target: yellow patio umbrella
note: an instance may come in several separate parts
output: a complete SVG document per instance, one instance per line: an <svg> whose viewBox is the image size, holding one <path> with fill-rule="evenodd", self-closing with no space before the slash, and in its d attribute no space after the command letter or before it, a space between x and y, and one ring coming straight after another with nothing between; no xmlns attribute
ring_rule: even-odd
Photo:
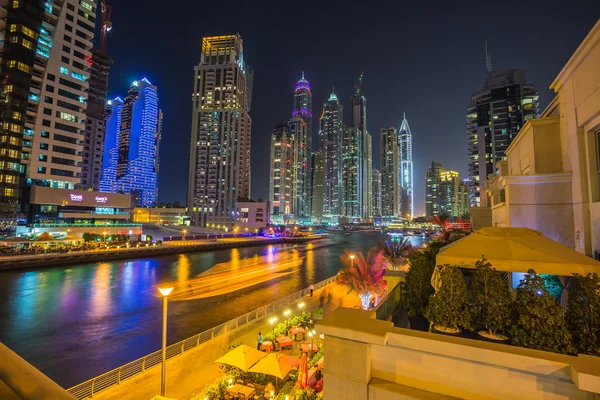
<svg viewBox="0 0 600 400"><path fill-rule="evenodd" d="M250 368L249 372L261 373L273 376L282 380L294 368L299 364L300 360L294 357L285 355L281 353L271 353Z"/></svg>
<svg viewBox="0 0 600 400"><path fill-rule="evenodd" d="M241 344L243 345L238 346L220 358L215 361L215 363L224 364L236 367L246 372L255 364L268 355L249 346Z"/></svg>
<svg viewBox="0 0 600 400"><path fill-rule="evenodd" d="M496 270L510 272L526 272L530 269L534 269L538 274L550 274L562 276L569 276L574 273L585 274L592 272L600 273L600 262L546 237L540 232L526 228L482 228L465 237L442 248L436 258L436 265L443 265L447 264L464 268L475 268L475 262L484 257L489 261Z"/></svg>

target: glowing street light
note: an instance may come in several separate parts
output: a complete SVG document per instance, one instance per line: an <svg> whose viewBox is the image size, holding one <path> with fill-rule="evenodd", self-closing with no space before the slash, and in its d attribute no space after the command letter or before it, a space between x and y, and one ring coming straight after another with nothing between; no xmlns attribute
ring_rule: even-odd
<svg viewBox="0 0 600 400"><path fill-rule="evenodd" d="M163 298L163 313L162 336L162 360L161 383L161 396L165 397L166 389L166 347L167 325L167 320L168 298L169 294L172 292L173 288L171 286L166 288L158 288Z"/></svg>
<svg viewBox="0 0 600 400"><path fill-rule="evenodd" d="M351 260L351 266L353 266L354 262L355 255L353 254L352 254L349 256Z"/></svg>
<svg viewBox="0 0 600 400"><path fill-rule="evenodd" d="M306 303L302 302L298 304L298 308L301 310L304 308L305 304Z"/></svg>
<svg viewBox="0 0 600 400"><path fill-rule="evenodd" d="M310 353L310 357L308 358L312 359L314 355L314 336L316 335L316 331L314 329L310 331L309 330L308 335L311 339Z"/></svg>
<svg viewBox="0 0 600 400"><path fill-rule="evenodd" d="M105 232L107 231L103 232L104 240L104 242L106 242L106 238L107 232Z"/></svg>
<svg viewBox="0 0 600 400"><path fill-rule="evenodd" d="M275 323L277 322L277 318L275 317L273 317L269 319L269 321L272 326L273 335L274 335L274 331Z"/></svg>
<svg viewBox="0 0 600 400"><path fill-rule="evenodd" d="M188 231L184 229L182 232L183 232L183 239L185 242L186 238L185 240L185 235L187 232Z"/></svg>

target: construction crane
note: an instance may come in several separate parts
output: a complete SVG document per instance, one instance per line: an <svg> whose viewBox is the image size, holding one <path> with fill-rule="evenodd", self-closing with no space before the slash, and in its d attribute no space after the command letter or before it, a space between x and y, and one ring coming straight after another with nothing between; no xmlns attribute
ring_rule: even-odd
<svg viewBox="0 0 600 400"><path fill-rule="evenodd" d="M355 92L356 94L360 94L360 89L362 82L364 73L361 72L360 78L359 78L358 82L354 84Z"/></svg>
<svg viewBox="0 0 600 400"><path fill-rule="evenodd" d="M106 54L106 46L107 34L112 28L112 24L110 20L112 8L111 6L107 4L107 0L101 0L102 21L102 25L100 43L100 49L102 53Z"/></svg>

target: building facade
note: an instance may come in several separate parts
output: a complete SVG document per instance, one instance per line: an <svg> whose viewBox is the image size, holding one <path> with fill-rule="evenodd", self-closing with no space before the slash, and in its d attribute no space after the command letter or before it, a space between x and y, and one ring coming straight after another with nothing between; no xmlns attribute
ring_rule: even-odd
<svg viewBox="0 0 600 400"><path fill-rule="evenodd" d="M270 192L269 196L270 212L274 222L279 223L285 223L291 218L293 203L293 170L292 163L294 142L288 124L280 124L275 127L271 137L270 164Z"/></svg>
<svg viewBox="0 0 600 400"><path fill-rule="evenodd" d="M434 161L426 173L426 215L429 219L441 214L446 214L452 217L459 217L464 214L467 209L465 194L467 189L459 175L458 172L444 169L441 163Z"/></svg>
<svg viewBox="0 0 600 400"><path fill-rule="evenodd" d="M526 121L533 118L537 118L539 113L538 93L535 85L526 82L526 69L509 69L487 72L484 87L479 91L471 95L471 101L466 110L466 121L468 144L470 189L469 187L470 206L475 207L480 205L480 186L484 184L488 176L497 173L496 164L505 158L505 152Z"/></svg>
<svg viewBox="0 0 600 400"><path fill-rule="evenodd" d="M91 70L89 82L88 102L87 103L84 136L84 145L82 155L81 182L80 183L83 188L91 188L99 191L102 166L103 148L106 129L106 109L109 73L112 62L111 58L99 50L92 50Z"/></svg>
<svg viewBox="0 0 600 400"><path fill-rule="evenodd" d="M311 179L312 187L311 198L312 196L311 207L311 211L313 219L320 223L323 217L324 185L324 173L325 161L323 152L319 151L312 154L311 171L312 175Z"/></svg>
<svg viewBox="0 0 600 400"><path fill-rule="evenodd" d="M250 102L252 91L252 72L244 61L242 38L237 34L232 35L207 37L203 38L200 63L195 67L189 180L188 187L188 209L191 215L192 224L207 227L218 225L232 227L234 223L235 202L239 199L250 198L250 146L251 131Z"/></svg>
<svg viewBox="0 0 600 400"><path fill-rule="evenodd" d="M157 87L151 84L147 78L133 82L129 89L128 94L123 102L119 97L111 101L112 110L107 125L103 157L103 170L100 185L101 191L115 193L120 192L131 194L134 206L152 206L156 204L158 196L159 151L162 132L162 113L159 107Z"/></svg>
<svg viewBox="0 0 600 400"><path fill-rule="evenodd" d="M324 157L324 179L323 190L324 194L323 207L323 216L329 218L338 216L342 214L342 195L341 191L342 177L342 143L343 121L343 108L333 90L328 100L324 105L320 121L320 135L322 142L321 147Z"/></svg>
<svg viewBox="0 0 600 400"><path fill-rule="evenodd" d="M398 137L400 156L400 180L399 182L401 187L400 192L401 199L400 204L400 215L405 218L411 219L414 214L413 176L412 143L412 134L405 113L398 133Z"/></svg>
<svg viewBox="0 0 600 400"><path fill-rule="evenodd" d="M398 137L396 128L389 128L381 129L380 136L380 160L381 182L381 216L388 219L399 217L400 209L400 169L400 153Z"/></svg>
<svg viewBox="0 0 600 400"><path fill-rule="evenodd" d="M372 217L382 217L382 182L381 173L376 169L372 169L372 190L371 188L372 196Z"/></svg>
<svg viewBox="0 0 600 400"><path fill-rule="evenodd" d="M298 115L294 115L288 123L293 146L292 149L292 213L296 220L302 220L310 219L310 164L311 160L310 141L308 128L308 124Z"/></svg>
<svg viewBox="0 0 600 400"><path fill-rule="evenodd" d="M233 230L234 233L258 233L270 224L269 206L267 202L238 201L236 204L234 229Z"/></svg>
<svg viewBox="0 0 600 400"><path fill-rule="evenodd" d="M491 214L493 227L525 227L540 231L546 236L591 257L600 259L600 81L598 73L600 69L600 20L595 25L571 57L550 86L556 96L538 118L527 121L506 152L506 159L498 164L498 174L488 180L482 202Z"/></svg>

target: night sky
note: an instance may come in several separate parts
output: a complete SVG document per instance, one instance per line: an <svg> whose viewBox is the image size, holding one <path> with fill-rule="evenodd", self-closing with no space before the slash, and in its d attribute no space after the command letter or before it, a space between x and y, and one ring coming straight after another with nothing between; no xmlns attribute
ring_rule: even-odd
<svg viewBox="0 0 600 400"><path fill-rule="evenodd" d="M347 111L355 80L364 72L362 91L367 100L367 127L373 138L374 167L379 169L379 129L391 126L399 127L404 111L412 131L415 184L415 215L424 213L424 175L433 159L467 177L467 158L464 108L469 104L470 94L482 88L486 71L484 42L487 38L494 69L527 67L529 81L537 85L542 110L553 96L548 87L600 16L600 1L418 1L389 2L387 6L375 6L376 2L365 2L362 7L353 7L357 2L320 2L184 1L170 3L156 0L108 0L113 8L113 29L109 34L107 51L114 61L110 77L110 96L123 95L132 81L145 76L158 87L164 119L159 186L160 202L186 201L193 67L199 62L201 37L239 32L244 42L244 58L255 71L252 105L252 198L268 198L269 138L274 126L291 118L294 85L304 70L313 92L313 126L317 128L322 103L327 99L332 86ZM349 122L349 111L344 117Z"/></svg>

